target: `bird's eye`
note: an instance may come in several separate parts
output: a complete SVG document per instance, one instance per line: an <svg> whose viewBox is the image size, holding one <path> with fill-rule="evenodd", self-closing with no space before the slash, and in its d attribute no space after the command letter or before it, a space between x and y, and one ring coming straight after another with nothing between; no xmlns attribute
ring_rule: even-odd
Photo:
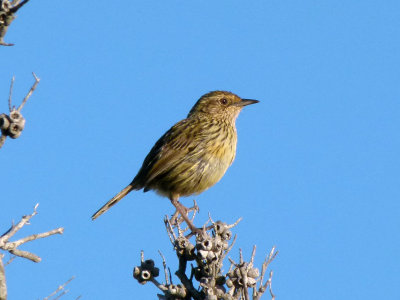
<svg viewBox="0 0 400 300"><path fill-rule="evenodd" d="M225 98L222 98L220 101L221 104L226 105L228 102L229 101Z"/></svg>

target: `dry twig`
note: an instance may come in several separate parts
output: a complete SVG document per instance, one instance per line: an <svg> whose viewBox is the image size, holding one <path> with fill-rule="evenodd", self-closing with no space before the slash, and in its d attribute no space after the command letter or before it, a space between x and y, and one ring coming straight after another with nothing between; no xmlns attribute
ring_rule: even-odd
<svg viewBox="0 0 400 300"><path fill-rule="evenodd" d="M15 78L14 75L11 81L9 95L8 103L9 109L9 115L5 114L0 114L0 129L1 133L0 138L0 148L2 147L5 141L7 136L14 139L19 137L24 128L25 124L25 120L20 111L21 111L24 106L36 88L40 80L34 73L32 73L35 79L34 83L18 108L15 108L15 106L12 106L12 94L13 86Z"/></svg>
<svg viewBox="0 0 400 300"><path fill-rule="evenodd" d="M13 224L4 234L0 236L0 249L9 252L10 254L28 259L34 262L40 262L41 258L35 254L30 252L18 249L21 245L31 241L43 238L56 234L62 234L65 228L59 228L51 230L47 232L36 234L30 235L26 237L20 239L16 241L9 241L23 226L28 225L31 218L37 214L37 210L38 204L36 204L33 213L29 215L23 216L21 220L15 225ZM4 300L7 299L6 279L5 274L3 262L3 256L0 252L0 300Z"/></svg>
<svg viewBox="0 0 400 300"><path fill-rule="evenodd" d="M34 240L47 237L56 234L62 234L64 229L65 228L58 228L47 232L31 235L10 243L9 239L14 235L24 226L28 224L31 218L37 214L36 210L39 204L36 204L34 208L34 212L30 215L23 216L22 218L16 225L12 225L10 229L0 237L0 249L10 252L10 253L30 260L34 262L40 262L41 258L34 254L27 251L23 251L16 248L23 244Z"/></svg>
<svg viewBox="0 0 400 300"><path fill-rule="evenodd" d="M12 46L15 44L4 42L4 37L8 29L12 22L16 17L15 13L24 5L30 0L23 0L21 3L21 0L0 0L0 45L7 46Z"/></svg>
<svg viewBox="0 0 400 300"><path fill-rule="evenodd" d="M176 222L177 217L176 213L172 218L165 217L164 222L169 238L176 252L179 262L178 270L174 274L179 278L180 284L173 284L172 279L167 277L167 265L164 257L159 250L163 263L165 278L165 283L160 283L154 278L158 276L158 269L154 265L154 260L144 260L143 251L141 255L141 265L134 268L134 277L141 284L151 282L159 288L164 294L157 294L159 300L215 300L219 299L226 300L251 300L249 290L253 289L252 300L259 299L268 287L273 300L275 297L271 290L272 271L267 282L262 283L269 263L276 257L274 246L262 266L261 277L259 270L254 265L256 250L254 245L249 263L244 260L242 250L239 251L239 264L229 258L231 265L228 272L224 275L222 269L224 259L232 248L236 240L236 234L233 239L230 229L234 227L240 222L241 218L231 225L220 221L214 222L210 215L208 221L202 228L185 235L187 229L181 230L181 222L172 223L171 219ZM191 266L191 273L189 277L187 267L190 260L195 262ZM213 225L207 226L209 221ZM196 241L190 241L191 237Z"/></svg>
<svg viewBox="0 0 400 300"><path fill-rule="evenodd" d="M75 276L73 276L63 284L61 285L53 292L48 296L43 299L44 300L50 300L51 298L52 297L57 297L52 300L60 299L59 298L67 293L68 293L69 290L66 290L65 288L74 278L75 280ZM57 293L62 292L59 294Z"/></svg>
<svg viewBox="0 0 400 300"><path fill-rule="evenodd" d="M5 273L4 266L2 259L3 259L3 254L0 254L0 300L6 300L7 298L7 289Z"/></svg>

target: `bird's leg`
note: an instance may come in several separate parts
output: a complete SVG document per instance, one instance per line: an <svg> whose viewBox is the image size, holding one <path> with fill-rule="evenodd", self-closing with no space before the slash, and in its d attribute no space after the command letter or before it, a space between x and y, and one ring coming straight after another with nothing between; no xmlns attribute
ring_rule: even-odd
<svg viewBox="0 0 400 300"><path fill-rule="evenodd" d="M179 196L173 195L170 198L171 203L173 204L176 209L176 211L172 217L172 221L173 220L177 219L177 213L179 213L187 224L192 232L196 234L199 230L192 222L189 218L187 214L188 214L188 208L187 208L179 202Z"/></svg>
<svg viewBox="0 0 400 300"><path fill-rule="evenodd" d="M170 220L171 224L175 225L179 224L179 211L176 209L173 215L172 215Z"/></svg>
<svg viewBox="0 0 400 300"><path fill-rule="evenodd" d="M193 212L193 214L191 218L190 218L193 223L193 221L197 212L199 212L199 208L197 205L196 201L194 199L194 205L191 207L186 207L182 205L182 208L185 209L187 215L189 216L189 212ZM171 222L171 224L179 224L183 222L184 220L180 217L180 214L178 210L175 210L174 214L172 215L170 220Z"/></svg>

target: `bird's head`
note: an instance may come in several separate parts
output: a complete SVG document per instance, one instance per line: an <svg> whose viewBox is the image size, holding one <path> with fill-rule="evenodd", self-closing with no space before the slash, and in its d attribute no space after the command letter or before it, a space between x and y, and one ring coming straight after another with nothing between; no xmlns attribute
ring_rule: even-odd
<svg viewBox="0 0 400 300"><path fill-rule="evenodd" d="M229 120L234 122L243 107L252 104L258 103L258 100L243 99L236 95L230 92L224 91L214 91L208 93L204 95L198 100L189 113L188 117L200 115L210 115L214 118L220 118Z"/></svg>

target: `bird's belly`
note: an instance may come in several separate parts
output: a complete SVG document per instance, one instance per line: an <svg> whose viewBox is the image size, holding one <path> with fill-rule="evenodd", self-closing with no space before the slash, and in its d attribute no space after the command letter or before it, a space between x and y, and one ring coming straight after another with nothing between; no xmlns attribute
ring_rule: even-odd
<svg viewBox="0 0 400 300"><path fill-rule="evenodd" d="M225 159L221 159L213 157L210 157L205 165L204 163L204 168L200 169L198 174L197 179L192 181L192 187L193 191L192 194L196 194L200 193L214 185L221 179L227 170L230 165L229 161Z"/></svg>
<svg viewBox="0 0 400 300"><path fill-rule="evenodd" d="M158 180L157 186L151 187L160 194L167 196L173 193L182 196L188 196L194 194L198 194L206 190L218 182L223 176L234 159L235 151L225 151L227 150L222 148L217 153L207 152L191 157L187 157L174 168L174 171L164 175L162 179Z"/></svg>

